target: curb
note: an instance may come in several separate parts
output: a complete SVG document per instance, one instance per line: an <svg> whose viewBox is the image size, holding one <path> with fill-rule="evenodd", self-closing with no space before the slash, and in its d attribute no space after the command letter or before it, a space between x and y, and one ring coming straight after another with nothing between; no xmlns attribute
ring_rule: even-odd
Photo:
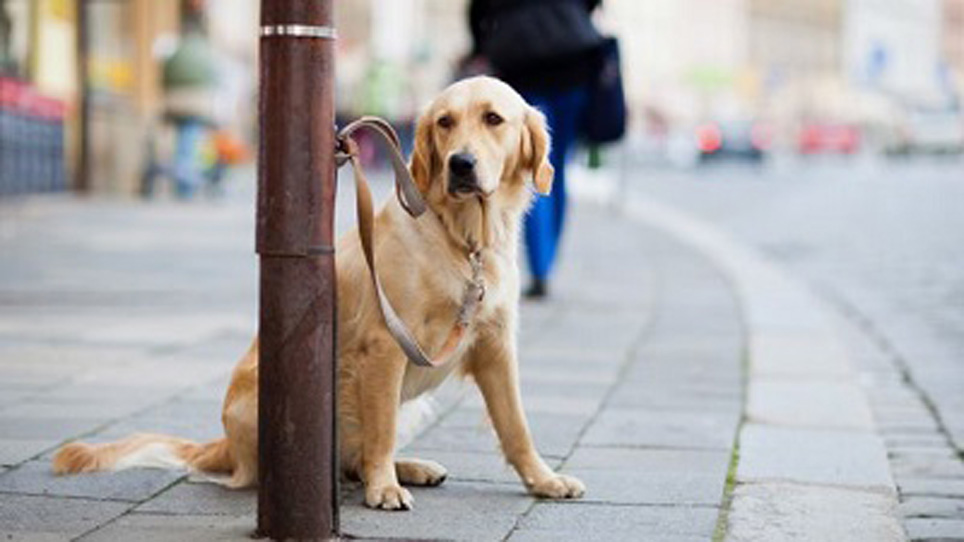
<svg viewBox="0 0 964 542"><path fill-rule="evenodd" d="M606 178L576 181L572 191L576 198L616 206L631 220L665 232L697 250L717 265L735 288L744 312L749 363L744 421L738 437L739 458L725 536L725 541L849 541L886 542L907 540L897 514L897 493L884 446L848 355L832 324L834 313L801 282L786 273L760 253L701 220L648 198L616 199L617 190L605 186Z"/></svg>

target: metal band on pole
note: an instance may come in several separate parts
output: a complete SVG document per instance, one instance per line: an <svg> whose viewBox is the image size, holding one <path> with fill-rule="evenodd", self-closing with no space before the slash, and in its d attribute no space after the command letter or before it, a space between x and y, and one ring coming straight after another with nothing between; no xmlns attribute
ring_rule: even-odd
<svg viewBox="0 0 964 542"><path fill-rule="evenodd" d="M260 30L261 37L273 37L278 36L308 38L331 39L337 39L337 33L334 27L326 26L321 26L290 24L285 25L270 25L262 26Z"/></svg>

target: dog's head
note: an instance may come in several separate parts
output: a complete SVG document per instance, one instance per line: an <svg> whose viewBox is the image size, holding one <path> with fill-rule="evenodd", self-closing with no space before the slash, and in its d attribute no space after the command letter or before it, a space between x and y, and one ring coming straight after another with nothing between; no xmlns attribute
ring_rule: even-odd
<svg viewBox="0 0 964 542"><path fill-rule="evenodd" d="M444 199L457 200L480 197L487 198L507 187L519 188L530 175L538 192L548 194L551 188L553 169L548 160L550 142L544 115L526 103L520 95L505 83L489 77L475 77L457 82L442 92L421 115L417 124L411 165L412 175L420 190L432 200Z"/></svg>

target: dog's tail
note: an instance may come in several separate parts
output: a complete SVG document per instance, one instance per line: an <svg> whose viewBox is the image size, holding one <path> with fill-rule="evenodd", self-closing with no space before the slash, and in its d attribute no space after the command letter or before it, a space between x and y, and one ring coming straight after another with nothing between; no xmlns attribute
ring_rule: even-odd
<svg viewBox="0 0 964 542"><path fill-rule="evenodd" d="M119 441L101 444L71 443L61 448L53 458L53 469L56 474L70 474L103 471L116 471L134 467L144 467L178 469L185 468L194 471L212 473L231 473L234 467L228 440L223 438L203 444L180 438L153 434L136 434Z"/></svg>

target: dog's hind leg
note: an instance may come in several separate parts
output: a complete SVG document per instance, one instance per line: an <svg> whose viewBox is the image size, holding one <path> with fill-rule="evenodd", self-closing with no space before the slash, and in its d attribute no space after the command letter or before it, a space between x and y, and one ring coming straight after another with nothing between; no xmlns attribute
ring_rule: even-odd
<svg viewBox="0 0 964 542"><path fill-rule="evenodd" d="M445 467L435 461L411 458L409 459L399 459L395 461L395 467L397 478L402 485L421 486L429 486L429 487L441 485L447 477L448 473Z"/></svg>

